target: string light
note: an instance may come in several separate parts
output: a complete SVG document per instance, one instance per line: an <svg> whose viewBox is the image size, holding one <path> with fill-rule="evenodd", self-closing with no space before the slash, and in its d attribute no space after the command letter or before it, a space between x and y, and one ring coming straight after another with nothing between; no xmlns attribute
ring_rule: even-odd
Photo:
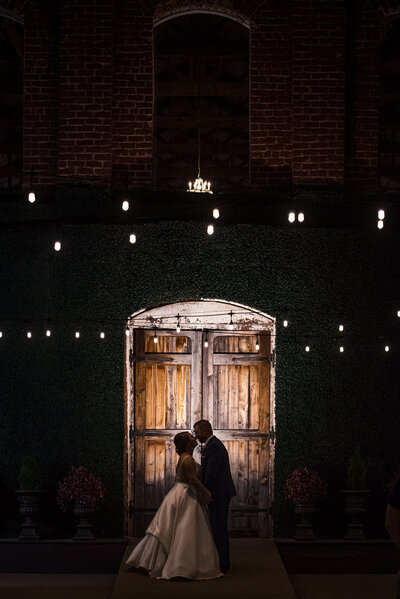
<svg viewBox="0 0 400 599"><path fill-rule="evenodd" d="M256 341L256 345L255 347L256 351L259 351L260 347L259 342L259 336L257 333Z"/></svg>
<svg viewBox="0 0 400 599"><path fill-rule="evenodd" d="M136 243L136 235L134 234L130 234L129 241L132 244Z"/></svg>
<svg viewBox="0 0 400 599"><path fill-rule="evenodd" d="M299 222L304 222L305 218L304 214L305 213L302 212L298 213L298 214L297 218Z"/></svg>
<svg viewBox="0 0 400 599"><path fill-rule="evenodd" d="M77 331L75 333L75 338L79 339L78 338L80 337L80 333L81 332Z"/></svg>
<svg viewBox="0 0 400 599"><path fill-rule="evenodd" d="M46 336L49 337L51 336L51 332L48 328L48 330L46 330Z"/></svg>
<svg viewBox="0 0 400 599"><path fill-rule="evenodd" d="M400 319L400 310L397 311L397 315Z"/></svg>
<svg viewBox="0 0 400 599"><path fill-rule="evenodd" d="M155 343L158 343L158 339L157 334L155 329L154 334L153 342Z"/></svg>
<svg viewBox="0 0 400 599"><path fill-rule="evenodd" d="M178 313L177 317L177 321L176 332L179 333L180 333L181 329L180 324L180 316Z"/></svg>
<svg viewBox="0 0 400 599"><path fill-rule="evenodd" d="M290 223L296 222L295 221L295 219L296 217L294 212L290 212L288 216L288 219Z"/></svg>
<svg viewBox="0 0 400 599"><path fill-rule="evenodd" d="M28 200L30 203L34 203L36 200L36 196L34 192L32 191L30 192L29 192L28 196Z"/></svg>
<svg viewBox="0 0 400 599"><path fill-rule="evenodd" d="M213 217L216 219L218 219L220 215L219 209L218 208L214 208L216 209L213 209Z"/></svg>
<svg viewBox="0 0 400 599"><path fill-rule="evenodd" d="M3 332L1 330L0 332L0 338L4 337L3 336Z"/></svg>
<svg viewBox="0 0 400 599"><path fill-rule="evenodd" d="M338 328L339 331L342 332L344 331L344 325L342 324L340 324Z"/></svg>
<svg viewBox="0 0 400 599"><path fill-rule="evenodd" d="M29 330L26 335L28 339L29 338L32 338L32 334Z"/></svg>
<svg viewBox="0 0 400 599"><path fill-rule="evenodd" d="M207 232L210 236L214 234L214 225L210 224L209 224L207 228Z"/></svg>
<svg viewBox="0 0 400 599"><path fill-rule="evenodd" d="M387 344L385 347L385 352L389 352L390 350L390 348Z"/></svg>
<svg viewBox="0 0 400 599"><path fill-rule="evenodd" d="M128 211L129 209L129 202L128 200L124 200L122 203L122 210L124 211Z"/></svg>
<svg viewBox="0 0 400 599"><path fill-rule="evenodd" d="M288 320L284 320L283 323L283 327L286 327L284 328L288 327Z"/></svg>
<svg viewBox="0 0 400 599"><path fill-rule="evenodd" d="M206 348L208 348L209 343L208 342L208 334L206 331L205 335L204 346Z"/></svg>
<svg viewBox="0 0 400 599"><path fill-rule="evenodd" d="M61 243L60 241L56 241L54 244L54 250L56 251L60 251L61 249Z"/></svg>
<svg viewBox="0 0 400 599"><path fill-rule="evenodd" d="M230 315L230 322L228 326L229 330L233 330L234 327L233 322L233 313L231 310Z"/></svg>
<svg viewBox="0 0 400 599"><path fill-rule="evenodd" d="M378 229L383 229L384 225L384 221L382 220L378 220L378 221L377 225Z"/></svg>
<svg viewBox="0 0 400 599"><path fill-rule="evenodd" d="M344 351L344 347L342 346L341 345L339 349L340 353L343 353Z"/></svg>
<svg viewBox="0 0 400 599"><path fill-rule="evenodd" d="M381 210L378 210L378 219L381 220L385 219L385 211L383 209L379 209Z"/></svg>
<svg viewBox="0 0 400 599"><path fill-rule="evenodd" d="M310 352L310 346L307 345L305 348L306 353L307 352Z"/></svg>
<svg viewBox="0 0 400 599"><path fill-rule="evenodd" d="M128 338L129 334L129 329L127 326L125 330L125 334Z"/></svg>
<svg viewBox="0 0 400 599"><path fill-rule="evenodd" d="M103 339L105 338L105 334L102 330L100 333L100 338Z"/></svg>

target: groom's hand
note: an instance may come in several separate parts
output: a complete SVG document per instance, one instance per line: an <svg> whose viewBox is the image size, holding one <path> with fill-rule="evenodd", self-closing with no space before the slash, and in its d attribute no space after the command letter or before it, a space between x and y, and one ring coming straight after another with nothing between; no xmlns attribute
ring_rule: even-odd
<svg viewBox="0 0 400 599"><path fill-rule="evenodd" d="M202 495L202 499L203 503L208 504L210 504L212 501L212 497L211 492L207 490Z"/></svg>

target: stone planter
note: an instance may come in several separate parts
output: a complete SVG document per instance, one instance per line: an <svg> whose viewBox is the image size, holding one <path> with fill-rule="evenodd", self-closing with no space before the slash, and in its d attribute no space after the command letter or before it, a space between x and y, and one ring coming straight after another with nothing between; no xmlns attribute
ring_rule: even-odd
<svg viewBox="0 0 400 599"><path fill-rule="evenodd" d="M299 519L297 524L295 533L294 538L298 540L311 540L316 538L313 521L313 517L316 511L315 504L295 504L295 513Z"/></svg>
<svg viewBox="0 0 400 599"><path fill-rule="evenodd" d="M92 525L90 521L90 518L94 512L94 509L78 501L75 501L74 506L74 515L77 521L76 528L76 532L73 538L75 540L91 540L95 538Z"/></svg>
<svg viewBox="0 0 400 599"><path fill-rule="evenodd" d="M15 490L19 504L19 511L21 518L21 529L18 538L21 540L36 540L40 539L38 528L37 519L40 509L43 495L47 492L44 490Z"/></svg>
<svg viewBox="0 0 400 599"><path fill-rule="evenodd" d="M365 503L369 490L347 490L342 490L345 502L345 512L347 519L347 528L345 536L345 539L354 539L358 540L366 538L364 527L365 516L366 512Z"/></svg>

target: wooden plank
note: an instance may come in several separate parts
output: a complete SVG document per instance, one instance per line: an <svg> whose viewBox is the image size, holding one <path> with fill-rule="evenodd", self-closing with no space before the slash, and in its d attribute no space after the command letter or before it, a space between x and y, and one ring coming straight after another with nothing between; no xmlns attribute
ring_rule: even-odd
<svg viewBox="0 0 400 599"><path fill-rule="evenodd" d="M259 366L255 366L251 365L249 368L250 373L249 376L249 425L250 429L254 429L259 430L260 426L260 412L259 387Z"/></svg>
<svg viewBox="0 0 400 599"><path fill-rule="evenodd" d="M248 454L249 458L248 463L248 470L249 484L248 495L249 499L248 503L254 506L258 506L259 500L259 487L260 483L259 462L259 440L258 439L254 440L248 440Z"/></svg>
<svg viewBox="0 0 400 599"><path fill-rule="evenodd" d="M239 409L239 382L240 366L229 366L226 367L228 378L228 388L229 404L229 408L227 412L227 429L238 429Z"/></svg>
<svg viewBox="0 0 400 599"><path fill-rule="evenodd" d="M166 395L165 372L165 366L155 366L156 375L157 379L156 383L157 395L156 418L155 419L155 428L160 429L164 429L166 424L166 420L167 402Z"/></svg>
<svg viewBox="0 0 400 599"><path fill-rule="evenodd" d="M168 399L170 408L169 412L170 420L169 426L174 429L178 428L177 427L176 402L176 393L175 378L174 373L176 367L168 366L166 369L167 377L166 375Z"/></svg>
<svg viewBox="0 0 400 599"><path fill-rule="evenodd" d="M145 365L144 367L145 373L145 429L151 428L150 429L154 428L155 421L154 414L154 403L153 390L154 392L153 383L153 376L152 372L154 367Z"/></svg>
<svg viewBox="0 0 400 599"><path fill-rule="evenodd" d="M248 429L249 422L250 402L250 395L249 391L250 389L249 380L250 374L250 370L249 366L240 366L239 369L238 392L238 422L237 429Z"/></svg>
<svg viewBox="0 0 400 599"><path fill-rule="evenodd" d="M155 506L158 507L164 497L166 493L165 488L165 464L166 460L165 449L165 441L161 441L156 442L155 451Z"/></svg>

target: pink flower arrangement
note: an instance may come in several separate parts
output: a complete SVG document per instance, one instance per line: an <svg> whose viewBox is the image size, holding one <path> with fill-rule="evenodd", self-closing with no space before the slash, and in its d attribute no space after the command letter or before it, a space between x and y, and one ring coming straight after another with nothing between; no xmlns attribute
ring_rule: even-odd
<svg viewBox="0 0 400 599"><path fill-rule="evenodd" d="M87 468L82 466L78 467L72 467L69 473L59 484L57 498L58 503L61 509L65 511L76 501L77 501L89 507L94 508L100 502L104 500L104 489L101 481L92 474Z"/></svg>
<svg viewBox="0 0 400 599"><path fill-rule="evenodd" d="M304 467L295 469L287 479L284 486L284 493L286 498L294 504L310 504L315 502L316 500L327 496L327 488L326 483L317 472L306 467Z"/></svg>

